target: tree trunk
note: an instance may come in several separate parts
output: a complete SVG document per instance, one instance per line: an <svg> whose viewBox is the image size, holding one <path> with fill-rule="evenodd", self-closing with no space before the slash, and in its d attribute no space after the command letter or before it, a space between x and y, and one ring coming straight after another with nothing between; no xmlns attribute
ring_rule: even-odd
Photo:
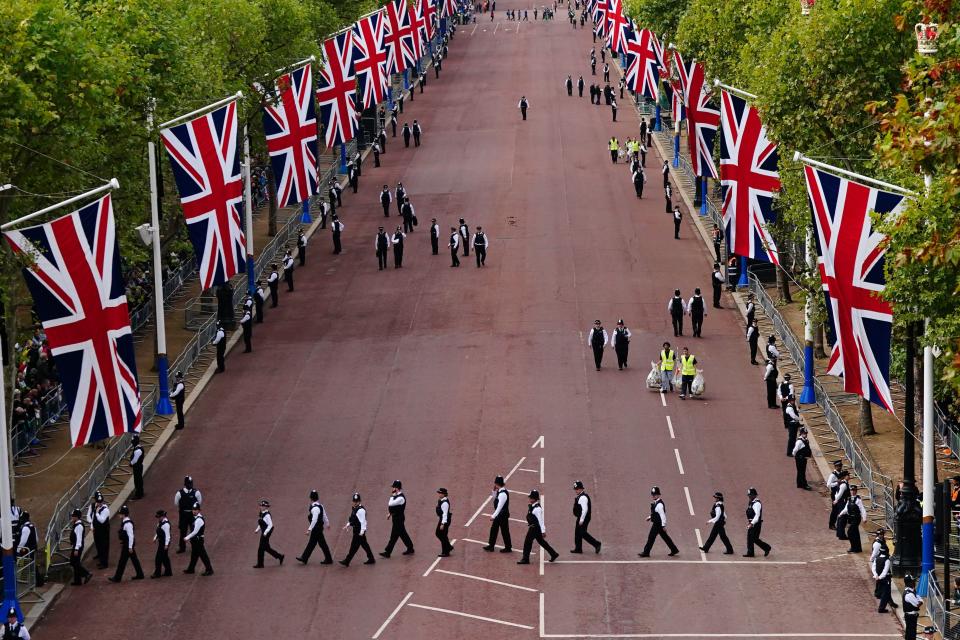
<svg viewBox="0 0 960 640"><path fill-rule="evenodd" d="M785 271L781 268L776 268L776 279L779 298L779 302L788 304L793 302L789 287L789 280L787 279Z"/></svg>
<svg viewBox="0 0 960 640"><path fill-rule="evenodd" d="M860 406L858 423L861 436L867 436L876 434L874 427L872 416L872 409L870 401L860 397Z"/></svg>
<svg viewBox="0 0 960 640"><path fill-rule="evenodd" d="M816 325L814 333L814 354L815 358L823 358L827 357L824 347L824 328L822 323Z"/></svg>
<svg viewBox="0 0 960 640"><path fill-rule="evenodd" d="M275 181L272 169L268 165L267 170L268 181L267 181L269 205L268 212L268 234L271 238L277 235L277 198Z"/></svg>

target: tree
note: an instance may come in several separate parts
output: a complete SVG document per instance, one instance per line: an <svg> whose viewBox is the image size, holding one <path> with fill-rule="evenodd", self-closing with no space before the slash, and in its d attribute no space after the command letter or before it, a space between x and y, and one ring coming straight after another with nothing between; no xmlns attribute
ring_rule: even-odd
<svg viewBox="0 0 960 640"><path fill-rule="evenodd" d="M668 41L676 32L678 23L689 4L691 0L625 0L625 13L634 19L640 27L652 29L660 36L665 35ZM664 47L668 43L664 42Z"/></svg>

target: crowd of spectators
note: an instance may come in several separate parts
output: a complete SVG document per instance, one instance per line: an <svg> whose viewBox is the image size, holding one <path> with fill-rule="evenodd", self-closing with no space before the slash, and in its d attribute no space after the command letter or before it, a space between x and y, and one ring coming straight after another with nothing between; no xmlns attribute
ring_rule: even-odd
<svg viewBox="0 0 960 640"><path fill-rule="evenodd" d="M123 275L126 283L126 293L128 308L132 315L141 307L152 303L153 288L152 259L147 259L125 267ZM175 277L181 271L184 259L180 255L186 255L184 251L170 250L162 260L163 270L163 281L166 282Z"/></svg>
<svg viewBox="0 0 960 640"><path fill-rule="evenodd" d="M51 390L57 387L58 381L46 336L41 328L36 328L29 338L14 345L13 353L17 366L15 383L13 394L12 426L14 431L33 420L42 425L49 417L48 412L59 403L52 403L49 407L44 401Z"/></svg>

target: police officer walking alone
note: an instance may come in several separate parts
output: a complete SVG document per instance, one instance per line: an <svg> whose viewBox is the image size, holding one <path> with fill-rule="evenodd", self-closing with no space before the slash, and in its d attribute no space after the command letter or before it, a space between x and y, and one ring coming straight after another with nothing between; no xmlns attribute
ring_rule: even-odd
<svg viewBox="0 0 960 640"><path fill-rule="evenodd" d="M522 120L526 121L527 117L527 111L529 104L525 96L522 96L518 104L518 108L520 109L522 116Z"/></svg>
<svg viewBox="0 0 960 640"><path fill-rule="evenodd" d="M405 234L400 225L398 225L394 234L393 233L391 245L393 249L394 263L394 269L402 268Z"/></svg>
<svg viewBox="0 0 960 640"><path fill-rule="evenodd" d="M923 600L918 597L915 592L915 579L909 574L904 577L905 588L902 597L902 601L905 629L905 640L915 640L917 623L919 616L919 609L923 604Z"/></svg>
<svg viewBox="0 0 960 640"><path fill-rule="evenodd" d="M452 514L450 508L450 503L448 497L448 490L442 487L437 489L438 501L436 508L436 514L438 518L438 523L436 529L435 534L441 544L441 551L438 557L448 557L453 548L449 540L449 528Z"/></svg>
<svg viewBox="0 0 960 640"><path fill-rule="evenodd" d="M347 567L358 550L362 548L367 556L367 560L363 563L369 565L375 564L375 559L366 538L367 524L366 512L365 508L362 504L360 493L354 493L352 499L353 506L348 521L343 529L352 529L352 537L349 551L347 555L343 560L339 561L341 565Z"/></svg>
<svg viewBox="0 0 960 640"><path fill-rule="evenodd" d="M141 444L139 434L135 433L132 437L132 446L129 461L132 473L134 485L134 491L132 499L136 500L144 497L143 476L144 451Z"/></svg>
<svg viewBox="0 0 960 640"><path fill-rule="evenodd" d="M600 320L595 320L594 326L589 332L587 340L587 345L592 348L593 352L596 369L598 372L601 368L604 349L608 342L608 335Z"/></svg>
<svg viewBox="0 0 960 640"><path fill-rule="evenodd" d="M378 230L375 240L375 248L378 261L378 270L381 271L387 267L387 253L390 243L389 238L381 225Z"/></svg>
<svg viewBox="0 0 960 640"><path fill-rule="evenodd" d="M724 555L730 555L734 553L733 548L725 531L726 518L723 494L719 491L714 493L714 497L715 501L711 509L711 518L706 522L713 525L710 533L705 543L699 549L705 553L709 552L710 548L718 537L725 547Z"/></svg>
<svg viewBox="0 0 960 640"><path fill-rule="evenodd" d="M516 564L530 564L529 557L535 540L542 549L548 553L550 562L554 562L559 555L545 539L546 531L539 491L533 489L528 496L530 502L526 518L528 526L521 560Z"/></svg>
<svg viewBox="0 0 960 640"><path fill-rule="evenodd" d="M135 573L133 580L140 580L144 579L142 568L135 550L135 543L134 526L132 521L129 516L129 509L125 504L119 509L119 513L122 517L119 534L121 545L120 555L115 575L107 579L118 584L122 579L126 566L128 560L132 563Z"/></svg>
<svg viewBox="0 0 960 640"><path fill-rule="evenodd" d="M651 525L647 541L642 552L638 554L641 557L648 557L658 536L662 538L670 550L668 556L674 556L678 554L679 550L674 543L666 531L667 521L664 503L661 498L660 488L657 485L651 488L651 497L650 514L646 519Z"/></svg>
<svg viewBox="0 0 960 640"><path fill-rule="evenodd" d="M488 552L494 552L498 534L500 534L504 548L500 551L507 554L513 550L509 528L509 494L505 487L504 477L497 475L494 481L494 488L492 494L494 506L494 510L491 516L491 525L488 543L483 549Z"/></svg>
<svg viewBox="0 0 960 640"><path fill-rule="evenodd" d="M389 559L398 540L402 540L406 549L402 555L410 555L414 553L414 546L405 527L405 517L406 499L402 489L402 484L400 480L394 480L391 486L391 494L388 500L388 518L391 522L391 534L385 550L378 555Z"/></svg>
<svg viewBox="0 0 960 640"><path fill-rule="evenodd" d="M329 520L323 506L319 501L319 494L317 490L311 490L309 497L311 503L308 508L308 526L307 533L309 537L305 549L296 559L305 565L308 561L313 549L319 546L324 555L321 564L332 564L332 557L322 529L329 527Z"/></svg>
<svg viewBox="0 0 960 640"><path fill-rule="evenodd" d="M573 513L575 520L574 548L569 552L575 554L582 554L582 543L585 541L595 548L595 553L600 553L602 543L589 534L588 529L592 516L592 505L590 497L585 491L582 481L576 480L573 486L576 495L573 507Z"/></svg>
<svg viewBox="0 0 960 640"><path fill-rule="evenodd" d="M747 551L742 557L754 557L754 547L756 546L762 549L765 557L769 555L771 549L770 545L761 540L762 525L763 521L762 514L762 505L758 497L758 493L756 489L752 487L748 491L748 495L749 501L746 509L747 527Z"/></svg>
<svg viewBox="0 0 960 640"><path fill-rule="evenodd" d="M257 526L254 531L259 534L259 541L257 555L257 563L252 567L256 569L263 568L264 557L266 553L278 560L282 566L285 556L272 548L270 544L270 538L274 530L274 526L269 509L271 504L266 500L261 500L259 504L260 510L257 522Z"/></svg>

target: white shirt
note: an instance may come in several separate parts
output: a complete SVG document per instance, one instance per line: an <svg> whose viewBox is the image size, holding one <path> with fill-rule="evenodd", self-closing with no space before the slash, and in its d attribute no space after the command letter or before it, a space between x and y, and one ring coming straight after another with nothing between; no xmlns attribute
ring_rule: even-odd
<svg viewBox="0 0 960 640"><path fill-rule="evenodd" d="M241 324L245 324L250 322L252 320L252 316L250 311L246 309L240 321Z"/></svg>
<svg viewBox="0 0 960 640"><path fill-rule="evenodd" d="M839 504L840 501L847 492L848 488L848 482L844 481L839 483L838 482L836 495L834 500L834 504Z"/></svg>
<svg viewBox="0 0 960 640"><path fill-rule="evenodd" d="M686 308L688 309L692 308L693 301L698 297L702 299L702 296L698 296L694 295L696 296L691 296L686 303ZM704 304L703 314L705 317L708 313L706 309L706 305Z"/></svg>
<svg viewBox="0 0 960 640"><path fill-rule="evenodd" d="M82 522L78 521L73 526L73 531L76 537L76 541L74 546L74 550L78 551L82 551L83 548L84 530Z"/></svg>
<svg viewBox="0 0 960 640"><path fill-rule="evenodd" d="M433 224L431 227L431 233L437 237L438 239L440 234L440 229L438 224Z"/></svg>
<svg viewBox="0 0 960 640"><path fill-rule="evenodd" d="M784 402L788 400L790 395L794 395L794 388L792 384L788 383L788 391L786 396L780 394L780 402Z"/></svg>
<svg viewBox="0 0 960 640"><path fill-rule="evenodd" d="M461 237L465 240L468 238L468 232L467 225L465 224L460 224L458 228L458 232Z"/></svg>
<svg viewBox="0 0 960 640"><path fill-rule="evenodd" d="M360 528L359 535L365 535L367 524L365 512L365 508L361 506L356 512L356 516L360 524ZM348 521L348 525L350 525L349 520Z"/></svg>
<svg viewBox="0 0 960 640"><path fill-rule="evenodd" d="M520 100L518 103L518 108L523 108L523 104L525 101L526 100ZM529 101L526 101L527 103L527 107L529 107Z"/></svg>
<svg viewBox="0 0 960 640"><path fill-rule="evenodd" d="M164 548L168 548L171 538L171 529L170 524L168 519L164 518L161 522L160 527L164 535ZM157 540L157 536L155 534L153 540L155 541Z"/></svg>
<svg viewBox="0 0 960 640"><path fill-rule="evenodd" d="M25 626L19 624L19 633L15 637L21 640L30 640L31 637ZM8 626L5 622L0 629L0 637L4 637Z"/></svg>
<svg viewBox="0 0 960 640"><path fill-rule="evenodd" d="M775 375L776 370L773 364L769 362L766 366L764 376L764 380L768 380Z"/></svg>
<svg viewBox="0 0 960 640"><path fill-rule="evenodd" d="M402 494L398 494L396 495L392 495L388 500L388 507L395 507L405 505L405 496Z"/></svg>
<svg viewBox="0 0 960 640"><path fill-rule="evenodd" d="M754 334L758 332L757 328L756 328L751 325L752 326L749 326L746 333L746 338L748 342Z"/></svg>
<svg viewBox="0 0 960 640"><path fill-rule="evenodd" d="M103 524L107 523L110 518L110 509L105 505L94 510L92 505L88 507L87 516L87 521L93 525L94 517L98 523Z"/></svg>
<svg viewBox="0 0 960 640"><path fill-rule="evenodd" d="M391 237L390 235L386 235L386 244L388 248L391 246ZM379 249L379 235L378 233L375 237L375 248Z"/></svg>
<svg viewBox="0 0 960 640"><path fill-rule="evenodd" d="M724 278L720 270L715 270L712 275L715 281L720 283L724 283Z"/></svg>
<svg viewBox="0 0 960 640"><path fill-rule="evenodd" d="M133 552L134 548L134 528L133 523L131 519L127 517L123 519L121 525L121 529L126 533L128 541L128 549Z"/></svg>
<svg viewBox="0 0 960 640"><path fill-rule="evenodd" d="M266 526L263 530L262 535L266 536L272 531L273 527L272 516L267 512L261 512L261 518ZM255 532L260 532L261 530L258 522L258 526L255 530Z"/></svg>
<svg viewBox="0 0 960 640"><path fill-rule="evenodd" d="M133 451L129 463L132 466L138 464L142 460L143 456L143 451L142 447L138 446L133 449Z"/></svg>
<svg viewBox="0 0 960 640"><path fill-rule="evenodd" d="M257 288L256 293L256 295L260 298L261 302L266 300L266 293L262 286Z"/></svg>
<svg viewBox="0 0 960 640"><path fill-rule="evenodd" d="M589 512L589 500L586 495L580 494L576 501L581 509L581 513L578 521L581 526L583 524Z"/></svg>
<svg viewBox="0 0 960 640"><path fill-rule="evenodd" d="M412 127L413 132L416 136L417 135L421 134L423 130L420 124L416 123L414 123Z"/></svg>
<svg viewBox="0 0 960 640"><path fill-rule="evenodd" d="M788 405L785 412L787 416L793 420L798 422L800 421L800 417L797 412L793 405Z"/></svg>
<svg viewBox="0 0 960 640"><path fill-rule="evenodd" d="M202 498L201 494L199 490L194 490L194 496L196 504L199 505L202 503ZM180 498L182 494L178 491L175 495L175 505L179 507Z"/></svg>
<svg viewBox="0 0 960 640"><path fill-rule="evenodd" d="M839 479L836 470L828 476L826 483L827 488L832 488L837 487L839 483Z"/></svg>
<svg viewBox="0 0 960 640"><path fill-rule="evenodd" d="M450 238L449 246L454 249L457 249L459 246L459 234L453 233Z"/></svg>
<svg viewBox="0 0 960 640"><path fill-rule="evenodd" d="M679 300L684 314L688 313L688 307L686 302L681 298L674 297L669 298L667 307L668 313L672 313L673 301L675 300Z"/></svg>
<svg viewBox="0 0 960 640"><path fill-rule="evenodd" d="M483 238L486 243L482 246L486 247L490 245L489 237L484 231ZM477 234L475 233L472 238L471 245L475 248L476 246Z"/></svg>
<svg viewBox="0 0 960 640"><path fill-rule="evenodd" d="M195 518L193 523L193 527L191 531L185 537L184 535L184 540L190 540L197 535L198 535L201 528L204 524L204 520L203 516L198 514Z"/></svg>
<svg viewBox="0 0 960 640"><path fill-rule="evenodd" d="M276 283L279 277L278 273L276 271L272 271L268 278L268 283Z"/></svg>
<svg viewBox="0 0 960 640"><path fill-rule="evenodd" d="M401 232L398 231L393 234L392 239L392 244L396 244L400 243L404 238L405 240L405 233Z"/></svg>
<svg viewBox="0 0 960 640"><path fill-rule="evenodd" d="M380 196L380 200L382 204L385 198L388 203L392 202L392 196L389 190L382 190Z"/></svg>
<svg viewBox="0 0 960 640"><path fill-rule="evenodd" d="M298 240L301 246L305 247L307 245L308 241L307 237L302 232L298 238Z"/></svg>
<svg viewBox="0 0 960 640"><path fill-rule="evenodd" d="M495 518L506 508L509 500L509 495L506 489L502 488L492 493L494 498L499 498L496 509L495 509L491 517Z"/></svg>
<svg viewBox="0 0 960 640"><path fill-rule="evenodd" d="M854 496L854 501L858 508L860 513L861 521L866 521L867 517L866 511L863 505L862 499L858 496ZM841 511L839 515L850 515L849 507L850 505L849 500Z"/></svg>
<svg viewBox="0 0 960 640"><path fill-rule="evenodd" d="M337 233L341 232L345 228L344 227L343 223L339 220L337 220L333 222L332 227L332 232L337 232Z"/></svg>
<svg viewBox="0 0 960 640"><path fill-rule="evenodd" d="M759 523L761 519L762 505L759 500L754 500L750 503L754 511L754 516L750 522L751 524L755 525Z"/></svg>
<svg viewBox="0 0 960 640"><path fill-rule="evenodd" d="M183 382L177 382L175 387L173 391L169 394L171 399L175 399L183 394L185 388Z"/></svg>
<svg viewBox="0 0 960 640"><path fill-rule="evenodd" d="M916 607L923 605L923 600L918 597L913 590L905 590L903 597L903 599L911 604Z"/></svg>
<svg viewBox="0 0 960 640"><path fill-rule="evenodd" d="M219 343L224 339L225 335L223 328L217 330L213 339L212 342L215 345Z"/></svg>
<svg viewBox="0 0 960 640"><path fill-rule="evenodd" d="M29 539L30 534L34 527L23 526L21 530L20 539L18 543L18 548L27 548L27 544Z"/></svg>
<svg viewBox="0 0 960 640"><path fill-rule="evenodd" d="M615 347L618 333L618 329L615 329L612 334L610 341L611 347ZM624 327L625 337L629 340L632 336L632 334L628 328Z"/></svg>
<svg viewBox="0 0 960 640"><path fill-rule="evenodd" d="M883 546L878 540L875 540L872 545L872 548L870 558L870 562L873 563L873 562L879 554L880 550Z"/></svg>
<svg viewBox="0 0 960 640"><path fill-rule="evenodd" d="M876 572L876 565L872 557L870 564L872 576L876 579L885 579L890 575L891 571L891 562L889 556L885 560L883 568L879 576Z"/></svg>
<svg viewBox="0 0 960 640"><path fill-rule="evenodd" d="M587 346L592 346L592 340L594 333L598 331L596 328L592 328L588 335L587 342ZM604 328L602 331L603 339L603 346L606 346L608 342L608 336L607 332Z"/></svg>
<svg viewBox="0 0 960 640"><path fill-rule="evenodd" d="M439 504L441 511L440 524L443 525L448 524L449 520L449 499L442 499Z"/></svg>
<svg viewBox="0 0 960 640"><path fill-rule="evenodd" d="M798 438L796 441L792 452L795 456L804 448L808 441L801 438Z"/></svg>
<svg viewBox="0 0 960 640"><path fill-rule="evenodd" d="M714 524L722 517L724 522L726 521L726 517L723 502L717 501L714 506L716 507L716 515L706 522L710 524Z"/></svg>
<svg viewBox="0 0 960 640"><path fill-rule="evenodd" d="M538 523L541 533L544 534L546 533L546 529L544 520L542 507L539 502L538 502L533 505L532 513L536 519Z"/></svg>
<svg viewBox="0 0 960 640"><path fill-rule="evenodd" d="M666 514L664 505L662 501L658 501L656 505L654 510L659 516L661 523L662 527L666 528L667 524Z"/></svg>
<svg viewBox="0 0 960 640"><path fill-rule="evenodd" d="M294 265L294 261L291 255L286 255L283 260L282 266L286 270L291 269Z"/></svg>
<svg viewBox="0 0 960 640"><path fill-rule="evenodd" d="M768 356L771 356L776 359L780 359L780 352L774 344L768 344L766 350Z"/></svg>
<svg viewBox="0 0 960 640"><path fill-rule="evenodd" d="M312 531L318 523L320 519L321 512L323 515L322 519L324 528L325 527L329 526L329 521L325 509L323 509L322 504L318 502L313 502L310 508L311 520L307 530Z"/></svg>

